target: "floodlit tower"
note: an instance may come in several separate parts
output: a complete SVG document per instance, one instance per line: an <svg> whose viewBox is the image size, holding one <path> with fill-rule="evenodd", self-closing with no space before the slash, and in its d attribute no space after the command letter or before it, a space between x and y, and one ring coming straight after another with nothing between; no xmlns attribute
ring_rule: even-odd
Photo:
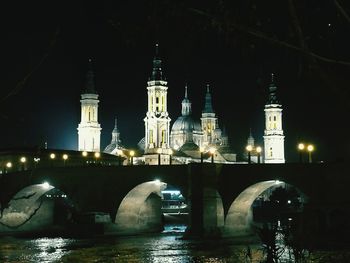
<svg viewBox="0 0 350 263"><path fill-rule="evenodd" d="M277 87L274 82L274 74L272 74L272 79L271 83L269 87L269 95L267 104L265 106L265 120L264 143L264 155L265 163L285 163L284 150L284 137L282 126L282 106L278 100L276 94Z"/></svg>
<svg viewBox="0 0 350 263"><path fill-rule="evenodd" d="M119 130L117 126L117 118L115 118L115 124L114 128L112 132L112 139L111 143L113 143L117 145L121 144L120 143L120 134Z"/></svg>
<svg viewBox="0 0 350 263"><path fill-rule="evenodd" d="M153 68L152 73L147 83L148 103L148 110L144 119L145 125L145 154L159 154L169 155L170 150L169 141L169 136L170 122L171 120L167 111L167 91L168 89L167 82L164 77L162 71L162 62L159 57L158 44L156 44L156 49L155 56L153 60ZM146 159L146 163L152 163L152 161Z"/></svg>
<svg viewBox="0 0 350 263"><path fill-rule="evenodd" d="M253 136L252 137L252 132L250 128L250 131L249 136L247 140L247 145L251 145L254 149L255 144L255 140Z"/></svg>
<svg viewBox="0 0 350 263"><path fill-rule="evenodd" d="M218 123L218 118L217 118L212 106L212 99L208 83L205 98L205 104L204 108L202 112L201 123L203 134L203 146L207 146L216 143L216 139L221 137L221 130L219 130ZM220 131L220 134L216 134L219 133Z"/></svg>
<svg viewBox="0 0 350 263"><path fill-rule="evenodd" d="M97 93L95 89L94 73L92 69L92 61L93 60L89 59L89 65L87 73L86 80L85 89L81 95L81 121L78 127L78 151L87 151L100 152L100 143L101 127L98 121L98 105L99 101L98 99L99 95Z"/></svg>

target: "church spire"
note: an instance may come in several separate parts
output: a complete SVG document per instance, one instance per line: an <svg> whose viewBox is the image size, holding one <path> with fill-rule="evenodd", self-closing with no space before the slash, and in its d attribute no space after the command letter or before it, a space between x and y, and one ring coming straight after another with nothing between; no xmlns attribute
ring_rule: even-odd
<svg viewBox="0 0 350 263"><path fill-rule="evenodd" d="M162 75L162 71L161 66L162 62L159 56L159 47L158 42L155 47L155 55L153 59L153 66L152 73L150 79L152 81L160 80L164 80Z"/></svg>
<svg viewBox="0 0 350 263"><path fill-rule="evenodd" d="M269 95L267 104L279 104L279 102L277 98L276 92L277 88L275 84L274 79L275 77L273 73L271 75L271 82L269 86Z"/></svg>
<svg viewBox="0 0 350 263"><path fill-rule="evenodd" d="M117 125L117 117L115 117L115 125L113 131L114 132L119 132Z"/></svg>
<svg viewBox="0 0 350 263"><path fill-rule="evenodd" d="M96 90L95 89L95 78L93 69L92 64L92 60L93 59L89 58L88 63L88 70L86 76L85 91L83 91L87 94L97 94Z"/></svg>
<svg viewBox="0 0 350 263"><path fill-rule="evenodd" d="M251 145L253 148L255 143L254 136L253 138L251 127L250 129L249 136L247 140L247 145Z"/></svg>
<svg viewBox="0 0 350 263"><path fill-rule="evenodd" d="M115 119L115 124L114 128L112 132L112 139L111 143L119 144L120 140L120 133L117 126L117 116Z"/></svg>
<svg viewBox="0 0 350 263"><path fill-rule="evenodd" d="M214 113L214 111L212 105L212 98L210 92L209 84L207 84L207 89L205 99L205 106L203 112L204 113Z"/></svg>
<svg viewBox="0 0 350 263"><path fill-rule="evenodd" d="M187 116L191 114L191 103L189 99L188 98L187 85L186 83L185 90L185 97L182 102L182 116Z"/></svg>

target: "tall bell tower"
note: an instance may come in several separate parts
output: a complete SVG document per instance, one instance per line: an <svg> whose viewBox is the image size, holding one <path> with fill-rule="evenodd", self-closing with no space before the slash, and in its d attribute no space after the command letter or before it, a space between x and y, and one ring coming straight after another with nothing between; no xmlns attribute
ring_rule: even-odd
<svg viewBox="0 0 350 263"><path fill-rule="evenodd" d="M264 155L265 163L285 163L284 150L284 138L285 138L282 127L282 106L278 100L276 94L277 87L274 82L274 74L272 74L272 79L271 83L269 87L269 95L267 104L265 106L265 120L264 143Z"/></svg>
<svg viewBox="0 0 350 263"><path fill-rule="evenodd" d="M86 79L85 89L81 95L81 121L78 127L78 151L87 151L100 152L100 143L101 127L98 121L98 105L99 101L98 99L99 95L97 93L95 89L95 85L94 74L92 67L92 61L93 60L89 59L89 64Z"/></svg>
<svg viewBox="0 0 350 263"><path fill-rule="evenodd" d="M156 44L156 49L155 56L153 60L153 66L152 73L147 83L148 105L146 116L144 119L145 125L145 162L149 164L156 164L158 161L158 154L162 154L162 159L168 159L170 151L170 136L169 132L171 120L167 111L167 82L163 76L162 69L162 62L159 57L158 44ZM157 154L154 156L152 158L152 154Z"/></svg>
<svg viewBox="0 0 350 263"><path fill-rule="evenodd" d="M205 104L204 108L202 112L201 123L203 134L203 138L202 145L205 147L217 143L218 138L221 138L221 130L219 129L218 120L212 106L212 96L211 96L209 84L207 84L205 99Z"/></svg>

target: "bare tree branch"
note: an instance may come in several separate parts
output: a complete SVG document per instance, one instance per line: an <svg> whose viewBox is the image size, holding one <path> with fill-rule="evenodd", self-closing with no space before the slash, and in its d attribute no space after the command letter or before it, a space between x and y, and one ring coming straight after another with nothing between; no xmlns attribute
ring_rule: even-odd
<svg viewBox="0 0 350 263"><path fill-rule="evenodd" d="M337 0L334 0L335 5L339 11L344 17L347 21L349 24L350 22L350 18L349 16L344 9L339 3Z"/></svg>
<svg viewBox="0 0 350 263"><path fill-rule="evenodd" d="M300 47L298 47L294 45L284 41L278 40L277 38L273 38L260 31L258 31L252 28L245 26L240 25L236 23L230 22L227 26L231 28L248 34L271 43L274 44L288 48L302 53L306 55L311 56L317 59L317 60L329 63L333 63L348 66L350 66L350 62L348 61L337 60L335 59L325 57L317 54L311 51L307 51ZM190 8L190 10L198 14L206 17L211 19L216 23L221 23L220 20L209 14L201 10Z"/></svg>
<svg viewBox="0 0 350 263"><path fill-rule="evenodd" d="M2 98L0 100L1 103L10 97L15 95L19 93L25 85L30 77L36 72L45 61L49 55L55 44L57 40L60 30L60 29L58 26L57 28L54 35L49 44L48 50L46 51L40 61L35 65L31 71L24 76L22 80L21 79L13 89L9 91L9 93Z"/></svg>

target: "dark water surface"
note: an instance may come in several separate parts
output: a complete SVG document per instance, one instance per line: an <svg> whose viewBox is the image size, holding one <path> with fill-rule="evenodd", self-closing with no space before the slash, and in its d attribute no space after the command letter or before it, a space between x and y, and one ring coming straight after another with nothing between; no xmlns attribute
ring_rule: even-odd
<svg viewBox="0 0 350 263"><path fill-rule="evenodd" d="M248 262L262 262L264 257L261 245L258 241L225 239L215 240L186 240L182 239L183 231L181 227L172 228L171 228L162 233L149 235L126 237L108 237L80 239L56 237L26 238L0 237L0 263L29 263L33 262L37 263L60 262L68 263L91 262L137 262L146 263L150 262L169 263L174 263L201 262L205 263ZM311 255L306 262L324 263L335 262L339 263L346 262L350 262L350 250L345 248L338 250L313 251ZM280 262L293 262L288 255L290 251L286 250L284 254L280 259ZM251 260L248 260L248 250L250 255Z"/></svg>
<svg viewBox="0 0 350 263"><path fill-rule="evenodd" d="M0 238L0 262L70 262L74 263L79 262L163 262L167 263L204 262L212 263L223 262L246 262L245 260L247 249L247 245L238 245L231 241L225 240L181 240L181 234L175 233L161 233L163 234L141 236L88 239L48 238L25 239L5 237L7 238ZM258 245L250 245L252 253L253 262L260 262L262 253Z"/></svg>

